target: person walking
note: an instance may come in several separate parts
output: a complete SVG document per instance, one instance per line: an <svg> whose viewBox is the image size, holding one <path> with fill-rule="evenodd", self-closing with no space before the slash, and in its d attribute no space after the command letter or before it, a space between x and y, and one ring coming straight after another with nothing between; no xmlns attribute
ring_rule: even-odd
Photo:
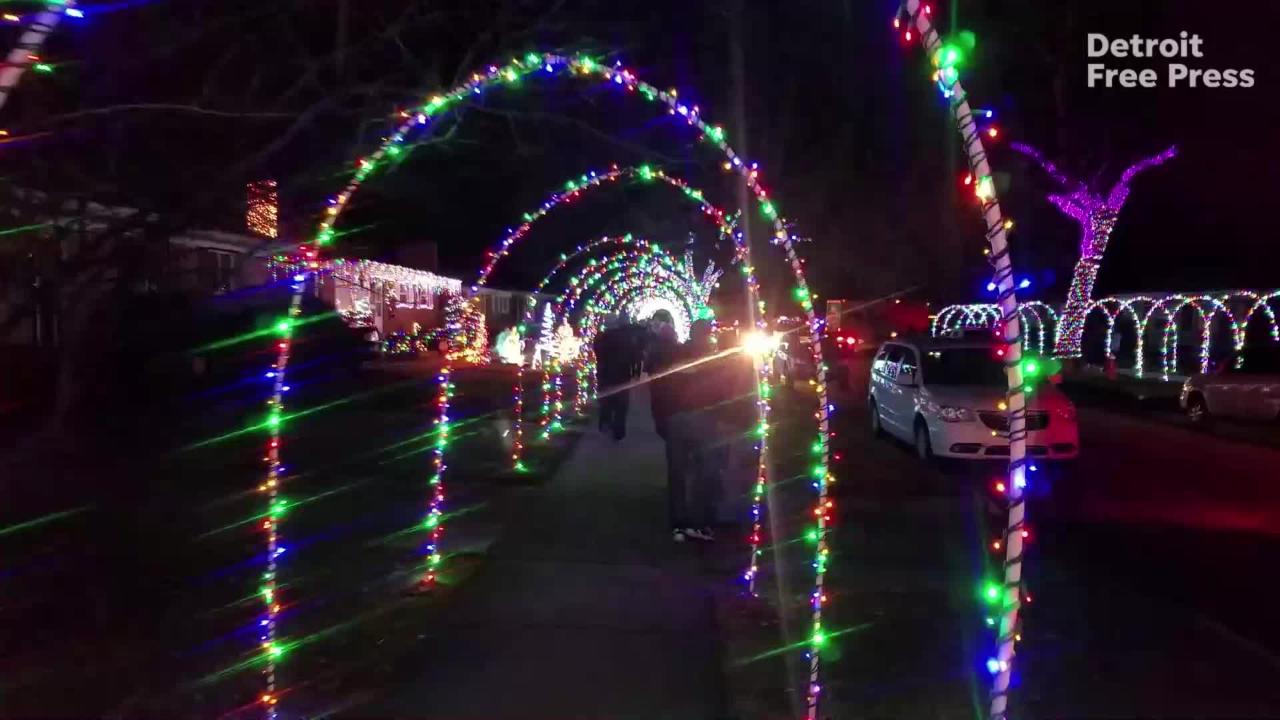
<svg viewBox="0 0 1280 720"><path fill-rule="evenodd" d="M617 441L624 439L629 408L629 383L633 378L634 362L631 338L624 328L620 327L618 319L614 316L606 325L606 329L599 333L591 344L597 360L597 377L599 385L599 430L609 434Z"/></svg>
<svg viewBox="0 0 1280 720"><path fill-rule="evenodd" d="M755 399L750 358L740 353L717 354L711 339L712 327L710 322L704 320L693 323L689 341L677 355L668 375L673 402L669 407L664 438L667 450L669 514L674 541L692 540L714 541L715 509L721 487L720 474L727 463L729 447L739 433L739 426L749 425Z"/></svg>
<svg viewBox="0 0 1280 720"><path fill-rule="evenodd" d="M675 378L668 375L681 351L670 314L663 310L656 312L650 322L649 337L643 361L643 370L649 377L651 414L657 434L666 442L669 420L676 406L678 391Z"/></svg>

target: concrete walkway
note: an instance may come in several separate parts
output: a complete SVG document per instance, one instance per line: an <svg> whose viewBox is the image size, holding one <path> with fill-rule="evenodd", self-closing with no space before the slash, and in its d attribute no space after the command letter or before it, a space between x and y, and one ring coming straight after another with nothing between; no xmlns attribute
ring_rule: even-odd
<svg viewBox="0 0 1280 720"><path fill-rule="evenodd" d="M511 720L623 719L709 720L722 716L725 703L713 598L718 580L702 573L712 550L700 545L673 543L667 526L663 452L651 421L647 389L633 391L627 439L617 444L590 427L551 482L528 491L483 569L452 598L435 636L424 639L433 649L418 678L374 706L352 710L350 717L370 717Z"/></svg>

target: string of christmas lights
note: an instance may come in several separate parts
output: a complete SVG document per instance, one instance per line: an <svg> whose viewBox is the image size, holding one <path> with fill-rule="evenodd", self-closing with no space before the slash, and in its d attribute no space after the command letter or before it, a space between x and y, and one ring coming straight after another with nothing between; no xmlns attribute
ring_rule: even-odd
<svg viewBox="0 0 1280 720"><path fill-rule="evenodd" d="M443 478L446 470L445 453L449 440L450 429L449 408L455 387L452 381L451 370L446 364L437 375L438 389L436 399L435 440L432 453L432 475L429 481L429 498L427 514L423 522L424 528L430 536L424 548L426 566L421 582L427 587L434 586L438 579L438 571L443 561L440 545L445 525L444 507L446 496Z"/></svg>
<svg viewBox="0 0 1280 720"><path fill-rule="evenodd" d="M1003 581L996 588L996 597L991 599L999 613L999 621L990 623L997 628L997 652L984 663L993 676L989 720L1005 720L1016 643L1020 636L1019 613L1022 600L1023 529L1026 525L1024 488L1026 484L1026 398L1022 363L1023 339L1012 264L1007 241L1008 224L1001 212L983 138L994 138L993 133L981 133L959 76L965 42L943 43L932 22L932 7L917 0L904 0L894 20L895 29L906 28L901 37L908 44L917 36L935 69L934 77L943 93L967 154L975 193L981 204L989 247L988 259L994 271L992 282L997 290L1004 345L1002 349L1008 382L1006 405L1010 452L1008 478L1004 481L1008 506L1008 521L1003 545L1005 549ZM816 713L811 711L809 720L817 720ZM967 44L971 47L973 42L970 35Z"/></svg>
<svg viewBox="0 0 1280 720"><path fill-rule="evenodd" d="M277 662L285 653L277 635L278 617L281 609L280 588L278 581L279 559L287 550L281 541L280 521L289 505L280 492L286 469L282 462L281 442L282 428L286 421L284 395L291 389L286 383L286 371L290 360L294 327L301 313L301 300L307 277L304 273L292 277L292 295L288 315L276 323L276 360L264 376L271 382L271 394L267 402L267 415L263 424L269 434L264 460L267 466L267 476L258 491L266 496L267 506L259 527L265 535L265 569L261 576L258 594L263 602L263 610L258 622L261 657L264 667L265 691L258 697L268 720L277 718Z"/></svg>

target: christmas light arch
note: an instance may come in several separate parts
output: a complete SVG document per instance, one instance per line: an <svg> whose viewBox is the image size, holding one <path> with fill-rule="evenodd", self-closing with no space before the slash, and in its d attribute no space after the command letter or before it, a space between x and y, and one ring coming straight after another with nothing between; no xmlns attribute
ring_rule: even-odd
<svg viewBox="0 0 1280 720"><path fill-rule="evenodd" d="M958 304L945 307L936 315L931 325L931 335L936 336L943 335L967 329L997 329L1000 322L1000 312L998 306L987 304L978 304L966 305ZM1052 345L1052 338L1056 337L1057 321L1057 313L1048 305L1038 301L1020 303L1018 313L1027 332L1034 330L1037 352L1043 355L1046 350L1046 344Z"/></svg>
<svg viewBox="0 0 1280 720"><path fill-rule="evenodd" d="M1159 352L1159 377L1166 380L1175 379L1178 367L1178 337L1186 330L1188 313L1201 330L1197 345L1198 371L1204 372L1210 369L1213 355L1225 355L1227 350L1238 355L1249 345L1248 330L1256 315L1264 318L1266 335L1271 342L1280 342L1280 325L1271 304L1280 299L1280 290L1231 290L1199 293L1170 293L1162 295L1129 295L1109 296L1092 300L1081 319L1081 339L1087 341L1086 321L1096 313L1101 313L1104 324L1102 354L1110 357L1115 334L1122 331L1122 320L1126 318L1134 333L1132 370L1136 377L1145 377L1148 371L1147 362L1148 335L1156 335L1155 342ZM965 328L991 328L989 311L979 311L977 306L953 305L942 309L934 319L932 332L936 335ZM1213 329L1218 322L1226 322L1230 348L1219 347L1220 339ZM1051 306L1036 302L1042 312L1040 323L1046 315L1056 325L1057 316ZM1034 326L1024 311L1034 303L1026 303L1020 310L1029 328Z"/></svg>
<svg viewBox="0 0 1280 720"><path fill-rule="evenodd" d="M702 280L693 272L691 262L682 265L660 248L656 252L636 253L626 252L613 255L607 261L585 268L586 272L579 274L557 302L560 316L571 312L583 294L628 263L647 263L643 268L650 274L670 281L681 298L689 319L697 319L708 306L709 294L714 287L715 277L708 283L705 276ZM687 339L687 326L681 340Z"/></svg>
<svg viewBox="0 0 1280 720"><path fill-rule="evenodd" d="M472 287L473 294L486 284L500 263L511 251L512 247L526 237L538 222L560 206L575 202L593 190L611 186L628 179L645 184L655 183L678 190L682 196L696 203L702 213L715 223L720 237L733 240L738 258L748 256L742 236L735 232L737 219L707 201L704 191L661 169L648 164L626 167L613 164L606 172L589 171L565 182L563 189L551 193L535 210L523 213L521 224L508 229L503 238L485 253L485 262ZM511 460L513 469L523 472L523 363L517 369L515 388L516 400ZM752 305L759 313L758 323L763 324L765 307L759 296L755 278L753 273L747 278ZM526 307L521 322L516 325L517 342L523 343L537 302ZM561 258L539 285L540 290L572 257L588 251L580 245L573 253ZM753 163L748 172L751 179L759 175ZM726 160L725 169L733 168L734 163Z"/></svg>
<svg viewBox="0 0 1280 720"><path fill-rule="evenodd" d="M623 265L620 271L607 276L609 281L599 282L605 275L591 268L583 268L567 283L573 288L599 285L588 298L585 309L577 323L579 337L586 341L594 337L603 318L621 308L643 304L647 300L661 300L665 302L679 325L680 310L694 297L697 301L688 313L692 317L712 314L698 311L706 307L711 291L717 284L718 274L704 273L697 290L689 290L696 280L690 257L686 252L680 287L669 281L671 275L664 273L649 273L633 264ZM750 590L754 593L762 542L762 508L766 490L768 454L767 441L771 391L767 376L768 366L766 362L762 375L757 404L759 424L755 432L757 439L757 476L752 493L750 549L749 564L744 576ZM757 282L751 266L744 264L740 267L752 298L758 298ZM584 371L580 362L578 373L579 383L575 406L581 401ZM573 307L562 294L557 303L567 307L566 314L573 312ZM816 543L818 539L816 529L808 532L807 536ZM814 454L820 454L824 446L820 443L814 443ZM594 375L588 379L594 396ZM585 275L592 275L585 282L581 278ZM518 396L517 407L523 407ZM544 400L544 415L548 413Z"/></svg>
<svg viewBox="0 0 1280 720"><path fill-rule="evenodd" d="M673 312L673 318L678 326L677 333L683 332L687 340L688 326L697 316L697 310L681 292L679 286L671 280L653 276L644 271L637 273L628 271L614 276L601 287L585 305L575 324L580 328L580 336L589 340L598 332L600 323L604 318L614 314L634 315L639 304L646 299L661 299Z"/></svg>
<svg viewBox="0 0 1280 720"><path fill-rule="evenodd" d="M1159 333L1161 377L1167 381L1177 367L1177 338L1183 329L1179 319L1184 310L1193 310L1201 328L1198 368L1203 372L1208 370L1211 357L1214 321L1223 316L1228 324L1233 353L1243 349L1244 334L1239 331L1235 315L1231 310L1226 296L1170 294L1162 297L1139 296L1102 298L1091 303L1084 316L1086 320L1096 311L1102 311L1106 323L1104 351L1107 356L1112 356L1110 350L1120 319L1125 316L1129 317L1135 333L1133 370L1136 377L1145 375L1147 336L1151 329Z"/></svg>
<svg viewBox="0 0 1280 720"><path fill-rule="evenodd" d="M541 292L554 278L574 261L595 252L600 248L612 245L626 246L631 245L640 248L659 247L642 238L635 238L631 233L621 236L604 236L596 240L576 246L574 250L568 253L562 253L559 260L552 268L539 282L535 288L535 292Z"/></svg>
<svg viewBox="0 0 1280 720"><path fill-rule="evenodd" d="M809 532L816 546L813 631L805 648L810 659L809 716L816 719L818 697L818 650L826 640L821 625L822 586L829 552L827 535L834 503L828 497L828 485L835 480L830 471L830 411L826 383L828 369L822 358L821 338L825 322L814 312L813 299L793 237L766 188L758 168L745 160L727 143L723 128L704 121L699 107L680 100L675 90L663 91L639 79L633 72L618 65L606 66L585 55L570 56L533 52L500 66L492 65L446 93L435 95L418 107L400 111L395 129L373 153L361 158L343 190L330 197L317 230L310 243L302 248L302 261L308 275L320 269L319 250L334 242L337 223L357 191L373 173L405 154L405 142L453 106L485 93L490 88L514 86L533 76L568 77L614 86L621 92L661 106L698 133L700 138L723 155L725 168L741 178L761 215L772 225L771 242L782 247L796 283L791 293L807 318L817 376L818 405L815 415L819 431L812 482L818 494L814 511L816 527ZM750 250L740 231L734 233L741 268L756 299L751 308L751 324L764 330L764 302L758 298ZM762 457L756 495L762 495L767 464L763 459L767 441L768 367L758 362L761 421L759 445ZM424 583L433 578L440 561L438 540L443 524L432 527ZM443 505L442 467L431 477L431 508L437 509ZM748 579L754 587L754 570L759 549L760 524L757 516L752 535L752 571ZM274 718L276 699L273 693L264 694L260 702ZM278 374L283 375L288 360L287 349L277 356ZM440 403L440 431L447 430L447 403ZM306 277L294 290L294 306L299 304ZM447 376L441 382L443 391L448 391Z"/></svg>
<svg viewBox="0 0 1280 720"><path fill-rule="evenodd" d="M629 248L616 252L599 262L594 260L569 278L566 290L546 307L547 316L554 328L566 323L576 304L584 295L594 300L597 295L614 290L614 284L638 278L648 284L668 290L668 296L676 299L679 304L677 322L683 318L684 333L687 338L689 319L697 310L693 303L696 296L686 290L690 283L672 257L658 246L647 244L639 249ZM562 428L560 421L562 406L560 399L564 368L560 357L551 360L549 376L543 364L543 401L540 425L543 439ZM521 461L523 429L523 418L517 414L514 421L517 443L513 444L513 458L518 465ZM517 382L515 407L523 409L523 383ZM579 329L577 336L581 341L590 342L595 333L594 326L589 332ZM547 390L552 390L557 397L553 399L548 397ZM577 376L582 377L580 361ZM576 392L581 396L581 382ZM575 408L581 404L575 397Z"/></svg>
<svg viewBox="0 0 1280 720"><path fill-rule="evenodd" d="M474 287L478 288L489 276L514 243L526 235L535 222L556 206L578 199L584 190L599 187L623 177L633 176L646 183L657 179L682 191L685 196L697 202L703 213L715 221L722 237L728 236L733 240L735 257L747 288L750 307L754 309L756 328L767 329L765 302L760 297L758 280L750 260L750 250L734 218L707 202L704 194L681 180L646 165L623 171L615 164L608 173L590 172L565 183L565 190L551 195L536 212L524 214L522 225L508 230L508 235L487 253L488 263ZM748 570L744 575L750 590L754 593L761 545L761 510L767 479L767 438L770 385L767 376L769 364L759 364L758 390L761 396L757 403L760 418L758 475L753 496L751 544L751 559ZM825 498L826 482L832 479L827 464L828 455L824 454L820 463L821 477L816 472L812 483L819 493L819 505L814 511L822 528L807 534L815 536L819 559L826 554L825 528L829 521L830 501ZM516 370L512 467L519 472L526 471L523 463L524 371L522 363ZM826 386L824 381L817 388L821 405L816 415L823 435L815 445L826 452L829 447L826 422L832 407L825 403ZM813 315L809 293L803 286L796 286L794 294L809 313L811 333L820 333L825 323ZM532 301L527 306L521 323L517 324L517 338L521 337L531 322L537 301ZM814 561L818 569L815 597L826 597L819 591L826 563ZM556 413L553 407L549 412L545 397L543 407L544 427L555 427L544 419ZM723 166L726 171L742 165L737 159L726 161ZM821 639L818 622L820 610L815 608L815 639ZM747 171L749 179L755 180L759 173L753 162ZM547 278L553 277L568 259L563 258L548 274ZM820 378L825 377L826 369L815 352ZM589 382L594 385L594 362L589 358ZM550 384L544 373L542 388L559 387L554 379ZM792 250L793 272L802 273ZM776 240L780 221L774 217ZM592 324L587 332L593 335L596 327ZM584 372L580 363L578 370L580 379ZM574 404L581 402L581 392Z"/></svg>
<svg viewBox="0 0 1280 720"><path fill-rule="evenodd" d="M565 182L564 189L551 193L536 210L522 214L522 223L514 228L508 228L505 236L485 253L485 263L472 287L473 292L486 284L498 265L510 252L513 246L527 236L537 223L558 207L575 202L593 190L613 186L625 180L633 180L643 184L655 183L678 190L682 196L695 203L706 217L715 222L720 238L733 239L737 219L706 200L705 193L682 179L654 166L648 165L621 167L615 164L605 172L590 171Z"/></svg>

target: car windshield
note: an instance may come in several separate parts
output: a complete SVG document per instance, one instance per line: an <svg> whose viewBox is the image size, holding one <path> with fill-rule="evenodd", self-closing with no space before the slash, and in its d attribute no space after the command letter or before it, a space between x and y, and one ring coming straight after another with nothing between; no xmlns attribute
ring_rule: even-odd
<svg viewBox="0 0 1280 720"><path fill-rule="evenodd" d="M992 357L990 351L984 348L956 348L952 349L925 351L923 361L923 380L930 385L962 385L1002 387L1007 383L1002 365Z"/></svg>

